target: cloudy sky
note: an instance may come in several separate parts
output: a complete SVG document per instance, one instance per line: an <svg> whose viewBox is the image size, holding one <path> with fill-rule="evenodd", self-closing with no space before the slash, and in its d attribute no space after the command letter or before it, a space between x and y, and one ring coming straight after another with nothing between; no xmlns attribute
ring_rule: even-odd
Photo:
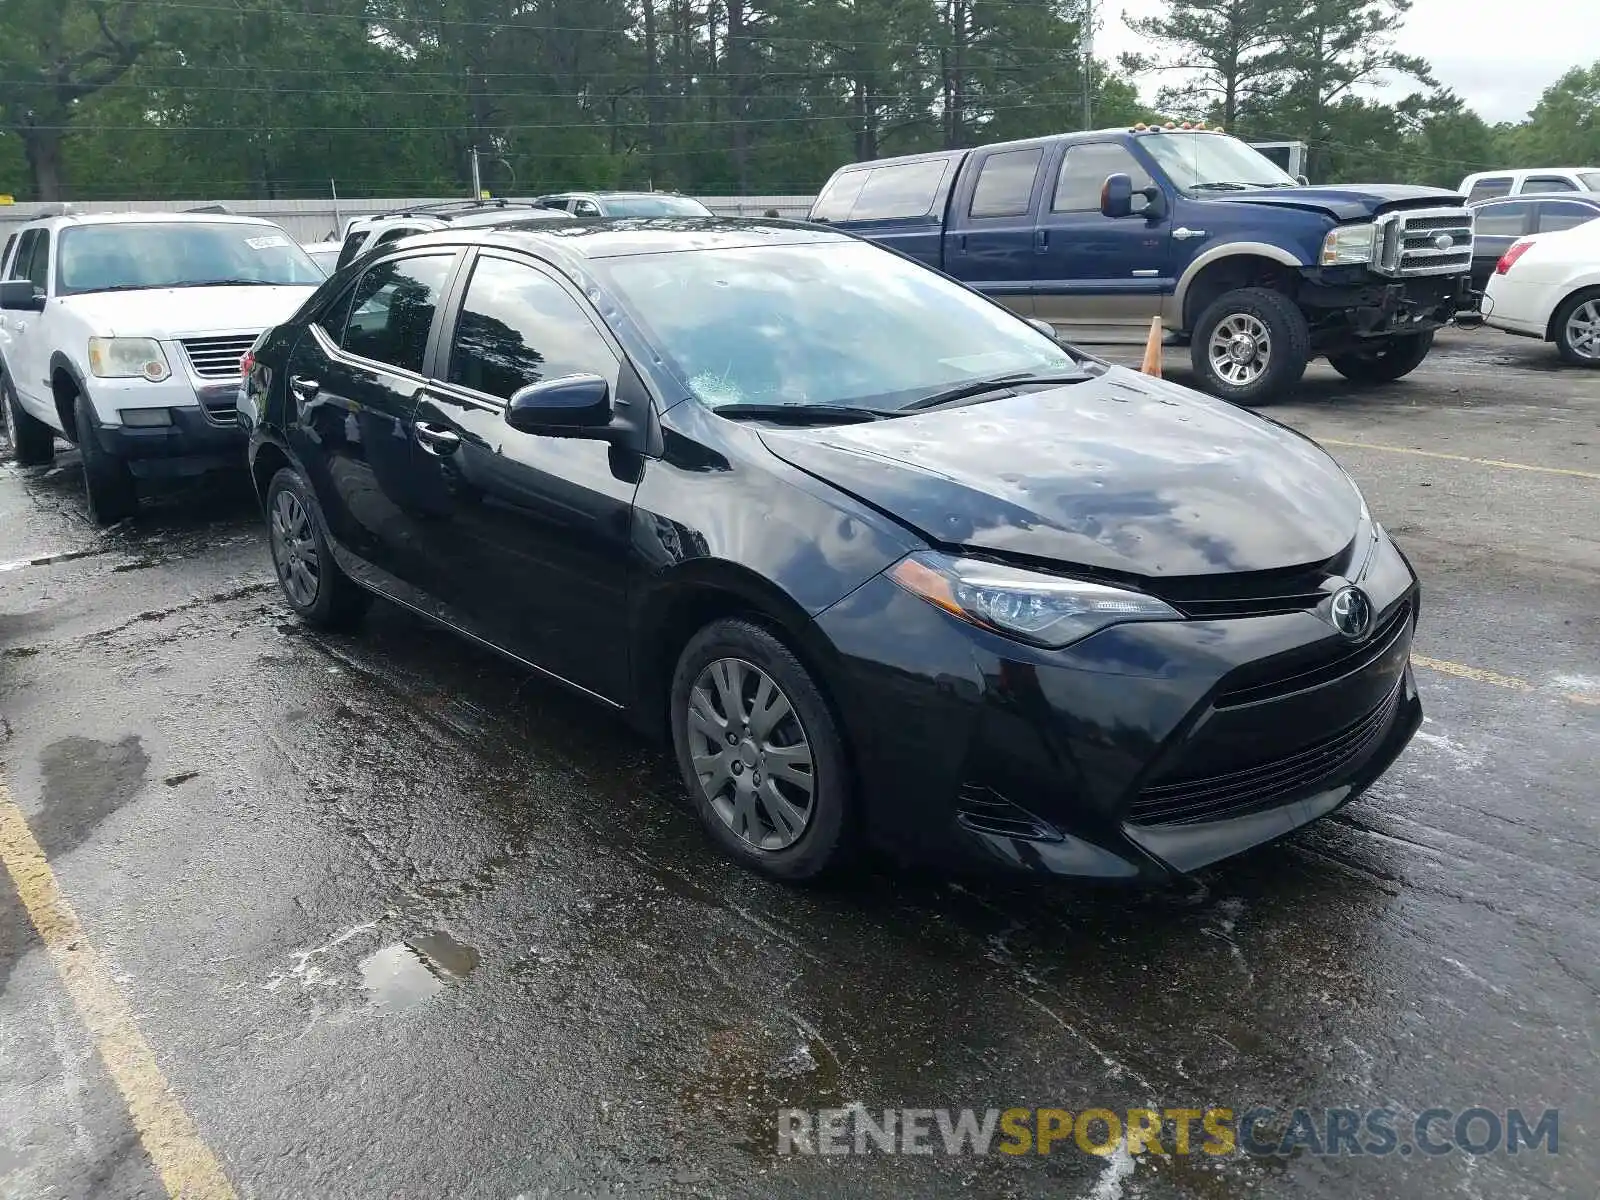
<svg viewBox="0 0 1600 1200"><path fill-rule="evenodd" d="M1428 58L1442 84L1452 87L1489 122L1520 120L1538 99L1542 90L1572 66L1588 66L1600 60L1600 6L1596 0L1518 0L1511 6L1490 6L1482 0L1416 0L1397 44L1402 51ZM1158 13L1165 7L1161 0L1098 0L1101 28L1096 40L1096 56L1113 59L1122 51L1148 49L1123 23L1123 13L1137 17ZM1160 81L1153 78L1140 81L1142 91L1152 99ZM1409 89L1394 85L1381 94L1398 100Z"/></svg>

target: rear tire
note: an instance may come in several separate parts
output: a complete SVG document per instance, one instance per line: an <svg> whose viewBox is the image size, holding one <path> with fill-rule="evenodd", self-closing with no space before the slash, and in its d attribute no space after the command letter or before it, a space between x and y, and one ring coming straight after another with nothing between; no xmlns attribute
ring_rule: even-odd
<svg viewBox="0 0 1600 1200"><path fill-rule="evenodd" d="M138 512L137 490L128 464L121 458L106 452L99 443L91 416L87 397L80 393L74 398L74 417L85 479L85 488L90 517L95 524L102 526L112 525Z"/></svg>
<svg viewBox="0 0 1600 1200"><path fill-rule="evenodd" d="M1378 384L1392 382L1407 375L1421 364L1431 350L1435 334L1430 330L1419 333L1395 336L1384 340L1371 349L1341 354L1330 354L1327 359L1332 367L1351 382L1359 384Z"/></svg>
<svg viewBox="0 0 1600 1200"><path fill-rule="evenodd" d="M312 490L294 469L280 467L269 483L265 503L271 553L283 596L291 609L307 623L324 629L346 629L356 624L371 605L372 595L345 575L333 557L324 530L325 525Z"/></svg>
<svg viewBox="0 0 1600 1200"><path fill-rule="evenodd" d="M1571 295L1557 310L1553 322L1557 349L1562 359L1570 364L1592 368L1600 367L1600 289L1588 289Z"/></svg>
<svg viewBox="0 0 1600 1200"><path fill-rule="evenodd" d="M18 464L26 466L44 465L53 461L55 432L51 427L23 410L8 375L0 375L0 394L3 398L8 435Z"/></svg>
<svg viewBox="0 0 1600 1200"><path fill-rule="evenodd" d="M841 735L828 704L809 672L787 646L765 628L745 620L723 618L705 627L691 639L678 660L669 697L672 736L680 771L702 823L712 840L734 861L774 879L791 883L814 879L844 864L855 849L853 778Z"/></svg>
<svg viewBox="0 0 1600 1200"><path fill-rule="evenodd" d="M1205 390L1223 399L1247 407L1279 401L1302 377L1310 357L1310 334L1307 320L1290 296L1265 288L1243 288L1223 294L1203 311L1191 335L1191 362Z"/></svg>

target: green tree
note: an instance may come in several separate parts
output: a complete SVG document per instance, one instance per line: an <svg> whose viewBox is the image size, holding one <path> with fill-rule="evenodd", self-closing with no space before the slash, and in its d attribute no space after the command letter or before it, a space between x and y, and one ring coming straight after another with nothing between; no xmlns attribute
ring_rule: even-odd
<svg viewBox="0 0 1600 1200"><path fill-rule="evenodd" d="M20 140L29 171L33 197L50 202L64 195L63 145L69 128L82 110L83 102L121 78L153 43L152 31L136 0L6 0L0 7L0 122Z"/></svg>
<svg viewBox="0 0 1600 1200"><path fill-rule="evenodd" d="M1587 68L1576 67L1564 74L1544 92L1516 139L1518 165L1539 166L1600 164L1600 61Z"/></svg>
<svg viewBox="0 0 1600 1200"><path fill-rule="evenodd" d="M1465 101L1450 89L1409 96L1395 106L1402 139L1395 177L1411 182L1455 189L1466 174L1498 165L1501 153L1500 138L1483 119L1466 107Z"/></svg>
<svg viewBox="0 0 1600 1200"><path fill-rule="evenodd" d="M1129 27L1161 49L1157 56L1124 55L1123 64L1131 73L1181 72L1191 78L1179 85L1161 88L1156 107L1177 116L1218 121L1232 131L1262 118L1285 87L1284 35L1292 16L1292 0L1175 0L1164 14L1128 20Z"/></svg>

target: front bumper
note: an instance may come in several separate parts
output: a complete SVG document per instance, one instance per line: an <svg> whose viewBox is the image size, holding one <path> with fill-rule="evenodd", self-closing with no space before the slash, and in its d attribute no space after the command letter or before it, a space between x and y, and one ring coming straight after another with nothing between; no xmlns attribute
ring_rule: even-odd
<svg viewBox="0 0 1600 1200"><path fill-rule="evenodd" d="M159 426L97 425L95 434L103 451L126 460L132 473L138 478L165 478L195 475L212 470L242 468L246 461L246 434L234 418L231 423L201 406L170 408L171 425Z"/></svg>
<svg viewBox="0 0 1600 1200"><path fill-rule="evenodd" d="M1418 607L1417 580L1386 536L1361 583L1377 611L1372 634L1360 644L1345 640L1318 611L1111 627L1063 651L1039 651L964 624L879 577L819 616L818 623L840 656L833 689L852 737L870 839L897 857L956 869L989 866L1034 873L1154 882L1167 881L1290 832L1348 803L1389 767L1421 723L1421 709L1408 658Z"/></svg>
<svg viewBox="0 0 1600 1200"><path fill-rule="evenodd" d="M1362 267L1303 268L1299 298L1311 321L1314 346L1321 351L1326 345L1423 332L1447 325L1459 311L1473 306L1470 273L1393 279L1375 274Z"/></svg>

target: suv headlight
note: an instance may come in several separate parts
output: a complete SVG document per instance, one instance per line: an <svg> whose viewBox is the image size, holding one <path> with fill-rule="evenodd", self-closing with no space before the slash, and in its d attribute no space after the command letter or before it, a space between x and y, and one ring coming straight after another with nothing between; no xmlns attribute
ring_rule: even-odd
<svg viewBox="0 0 1600 1200"><path fill-rule="evenodd" d="M93 375L100 378L131 378L142 377L154 382L165 380L172 373L159 342L151 338L105 337L90 337L88 348L89 367Z"/></svg>
<svg viewBox="0 0 1600 1200"><path fill-rule="evenodd" d="M1128 622L1182 620L1182 615L1164 602L1142 593L970 559L960 559L933 552L915 552L888 569L889 578L913 594L967 622L1041 647L1061 648L1110 625Z"/></svg>
<svg viewBox="0 0 1600 1200"><path fill-rule="evenodd" d="M1372 257L1376 234L1376 227L1373 223L1335 227L1325 236L1320 257L1320 265L1327 266L1370 263Z"/></svg>

